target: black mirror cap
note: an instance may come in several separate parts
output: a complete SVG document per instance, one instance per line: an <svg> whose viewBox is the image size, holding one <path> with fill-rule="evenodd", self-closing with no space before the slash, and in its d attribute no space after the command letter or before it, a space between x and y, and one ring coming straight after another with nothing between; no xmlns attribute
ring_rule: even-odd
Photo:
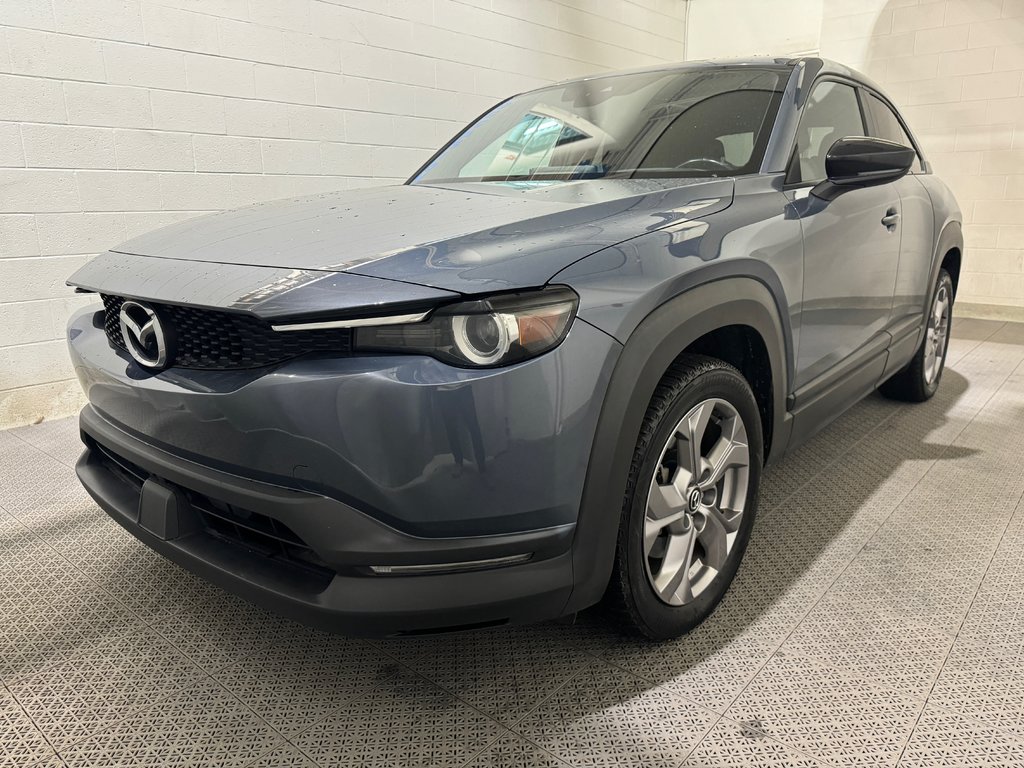
<svg viewBox="0 0 1024 768"><path fill-rule="evenodd" d="M908 173L916 157L915 150L897 143L872 137L844 137L833 143L826 155L825 167L828 180L833 185L847 187L860 187L882 184L897 180Z"/></svg>

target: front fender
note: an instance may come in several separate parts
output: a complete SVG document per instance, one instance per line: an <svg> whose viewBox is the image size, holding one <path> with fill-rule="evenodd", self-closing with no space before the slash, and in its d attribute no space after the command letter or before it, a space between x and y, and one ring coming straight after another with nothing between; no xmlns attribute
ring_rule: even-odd
<svg viewBox="0 0 1024 768"><path fill-rule="evenodd" d="M629 467L646 410L656 387L670 364L695 340L725 325L746 325L758 331L765 343L772 369L773 398L772 459L783 452L791 425L785 410L785 394L787 390L785 334L775 300L765 284L749 277L733 277L702 284L668 301L647 316L630 335L612 373L591 450L573 548L574 588L566 612L580 610L600 600L610 577Z"/></svg>

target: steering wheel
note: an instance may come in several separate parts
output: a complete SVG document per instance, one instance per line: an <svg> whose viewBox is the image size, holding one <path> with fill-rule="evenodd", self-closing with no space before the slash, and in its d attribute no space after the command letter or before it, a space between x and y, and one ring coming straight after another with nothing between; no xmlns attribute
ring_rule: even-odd
<svg viewBox="0 0 1024 768"><path fill-rule="evenodd" d="M692 158L676 166L677 169L686 169L692 167L699 170L709 170L720 169L723 171L730 172L734 170L733 166L725 161L718 160L711 158Z"/></svg>

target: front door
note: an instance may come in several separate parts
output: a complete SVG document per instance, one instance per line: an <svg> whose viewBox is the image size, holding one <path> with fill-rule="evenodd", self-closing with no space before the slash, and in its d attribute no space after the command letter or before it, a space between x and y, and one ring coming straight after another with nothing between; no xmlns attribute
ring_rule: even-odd
<svg viewBox="0 0 1024 768"><path fill-rule="evenodd" d="M847 369L861 376L884 362L900 253L902 203L895 184L848 190L828 202L809 194L810 187L825 179L825 155L833 143L842 137L868 135L856 88L840 81L818 81L805 108L788 177L792 207L801 222L804 244L804 287L795 385L797 390L817 380L824 386Z"/></svg>

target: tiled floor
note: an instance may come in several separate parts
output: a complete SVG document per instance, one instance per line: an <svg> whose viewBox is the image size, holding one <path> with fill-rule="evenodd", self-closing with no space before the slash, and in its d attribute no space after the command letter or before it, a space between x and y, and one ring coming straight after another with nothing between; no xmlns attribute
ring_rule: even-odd
<svg viewBox="0 0 1024 768"><path fill-rule="evenodd" d="M575 626L545 625L450 637L370 643L321 634L277 618L204 584L134 541L92 504L72 475L79 448L73 419L0 433L0 766L202 765L219 766L630 766L1024 766L1024 325L959 320L940 394L928 404L911 406L871 397L766 476L760 519L739 578L714 617L689 637L660 646L619 637L596 615L583 615Z"/></svg>

